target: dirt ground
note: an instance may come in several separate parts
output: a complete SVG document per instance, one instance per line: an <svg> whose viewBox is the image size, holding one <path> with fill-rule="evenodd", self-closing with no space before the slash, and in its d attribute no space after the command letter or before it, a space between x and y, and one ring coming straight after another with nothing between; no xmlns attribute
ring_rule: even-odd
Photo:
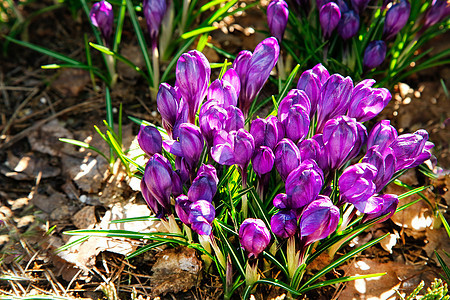
<svg viewBox="0 0 450 300"><path fill-rule="evenodd" d="M113 225L108 221L151 214L137 189L133 189L124 172L118 171L111 173L107 162L94 152L59 142L58 138L63 137L85 141L107 152L107 147L95 133L94 125L100 126L106 115L102 88L99 93L92 85L88 73L75 69L43 70L39 66L57 62L51 58L11 43L0 59L0 277L0 290L0 296L20 296L41 294L86 299L152 299L161 294L162 299L220 299L222 295L220 278L201 272L202 265L196 254L185 249L153 249L128 261L123 256L143 245L142 241L129 241L95 238L56 254L55 249L75 239L62 233L69 230L90 228L144 230L159 230L157 223L150 221ZM428 286L441 272L433 250L450 252L450 243L429 205L422 201L385 223L377 225L353 242L353 248L386 233L391 234L389 239L365 251L355 260L350 262L328 277L381 272L389 273L379 280L361 282L313 291L304 297L311 299L385 299L395 296L394 289L410 293L422 279ZM388 119L401 133L412 132L420 128L427 129L435 146L434 153L442 170L438 179L431 181L415 169L407 173L401 179L411 186L433 184L423 193L433 207L445 212L450 202L449 183L450 100L440 79L449 87L450 65L421 72L394 87L392 101L377 119ZM83 33L90 31L84 15L80 13L74 18L67 9L61 8L33 21L28 28L29 41L83 61ZM120 102L124 108L124 144L130 147L139 127L127 118L132 116L159 124L156 106L144 81L124 66L118 65L119 80L112 93L115 120ZM265 36L257 31L266 29L264 17L259 9L255 8L239 17L226 19L218 30L213 33L211 42L234 54L243 49L253 49ZM126 22L122 55L139 59L136 40ZM187 275L165 266L158 269L161 253L173 258L174 264L189 263L195 271ZM263 287L255 296L261 300L283 295L283 290ZM432 42L435 50L450 48L448 35ZM52 1L41 1L25 8L24 15L28 15ZM211 62L219 62L224 59L207 47L205 54ZM328 262L328 257L320 257L311 270L318 269ZM388 192L403 194L406 189L390 185ZM269 84L262 92L268 96L275 92ZM404 199L405 203L414 200L415 196ZM174 277L167 276L167 270L173 271ZM0 47L6 41L0 38Z"/></svg>

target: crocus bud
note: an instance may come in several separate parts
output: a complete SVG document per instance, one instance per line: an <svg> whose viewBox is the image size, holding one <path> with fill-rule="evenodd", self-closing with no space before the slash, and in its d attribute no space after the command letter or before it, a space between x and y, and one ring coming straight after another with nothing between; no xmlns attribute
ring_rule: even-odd
<svg viewBox="0 0 450 300"><path fill-rule="evenodd" d="M284 238L288 238L292 236L296 233L297 227L297 219L296 215L293 211L290 210L286 211L280 211L271 217L271 229L273 233L279 237Z"/></svg>
<svg viewBox="0 0 450 300"><path fill-rule="evenodd" d="M270 233L265 224L262 220L249 218L243 221L240 227L239 232L239 238L241 246L248 252L248 256L249 258L253 256L256 258L268 245L271 239Z"/></svg>
<svg viewBox="0 0 450 300"><path fill-rule="evenodd" d="M156 43L159 35L160 26L167 9L167 5L166 0L143 0L143 11L146 21L148 30L152 43Z"/></svg>
<svg viewBox="0 0 450 300"><path fill-rule="evenodd" d="M210 235L212 230L212 226L211 225L215 217L215 210L213 205L209 202L205 200L198 200L190 205L189 210L190 208L189 215L189 222L193 230L200 235Z"/></svg>
<svg viewBox="0 0 450 300"><path fill-rule="evenodd" d="M300 154L300 158L303 160L310 159L316 161L316 163L318 163L318 159L320 155L321 150L318 142L315 140L311 138L312 139L308 139L301 141L298 145L299 152Z"/></svg>
<svg viewBox="0 0 450 300"><path fill-rule="evenodd" d="M364 122L370 120L381 112L388 104L392 97L390 93L387 89L383 88L378 88L362 87L354 90L352 94L351 100L347 115L355 118L360 122Z"/></svg>
<svg viewBox="0 0 450 300"><path fill-rule="evenodd" d="M286 188L286 194L292 198L292 206L288 208L297 209L303 207L308 204L312 201L315 200L319 193L322 188L324 179L322 170L318 166L315 161L309 160L304 160L299 166L299 167L292 171L287 178L285 186Z"/></svg>
<svg viewBox="0 0 450 300"><path fill-rule="evenodd" d="M203 135L207 141L209 145L212 145L213 140L215 133L223 129L225 121L227 117L227 111L219 105L211 105L208 109L204 110L202 106L199 116L199 126Z"/></svg>
<svg viewBox="0 0 450 300"><path fill-rule="evenodd" d="M166 212L170 212L170 196L174 189L174 187L181 187L180 179L176 173L172 169L170 162L164 157L158 153L155 153L149 160L146 165L144 173L143 180L148 190L151 194L163 208Z"/></svg>
<svg viewBox="0 0 450 300"><path fill-rule="evenodd" d="M283 125L281 124L275 116L270 116L266 119L258 118L252 121L251 125L250 134L254 137L255 143L255 148L258 148L260 146L266 146L272 149L276 146L279 141L283 138L285 133Z"/></svg>
<svg viewBox="0 0 450 300"><path fill-rule="evenodd" d="M253 54L250 52L240 52L233 63L233 67L236 71L241 81L241 89L239 99L239 107L246 118L252 102L260 91L270 75L270 73L277 62L280 50L280 48L276 38L270 37L258 44Z"/></svg>
<svg viewBox="0 0 450 300"><path fill-rule="evenodd" d="M383 218L376 223L380 223L385 221L391 217L396 211L399 201L397 195L391 194L385 194L383 195L373 196L373 198L379 198L373 201L374 202L378 202L382 203L381 208L377 213L367 214L363 217L363 222L366 222L373 219L377 218L381 216L386 215L387 216Z"/></svg>
<svg viewBox="0 0 450 300"><path fill-rule="evenodd" d="M319 64L316 65L311 69L313 73L317 75L320 81L321 85L325 84L325 83L328 79L330 76L329 72L328 71L323 65L319 63Z"/></svg>
<svg viewBox="0 0 450 300"><path fill-rule="evenodd" d="M219 104L222 104L224 108L228 107L230 105L237 106L238 99L238 95L234 87L228 81L222 80L216 79L218 80L213 81L209 87L207 93L207 100L215 99Z"/></svg>
<svg viewBox="0 0 450 300"><path fill-rule="evenodd" d="M287 3L283 0L272 0L267 8L267 19L269 28L271 35L277 38L279 42L281 42L288 20L289 12Z"/></svg>
<svg viewBox="0 0 450 300"><path fill-rule="evenodd" d="M224 130L217 132L214 138L213 146L211 149L211 157L218 163L222 165L230 165L237 164L242 168L246 167L252 156L255 148L254 145L254 139L252 135L243 129L239 129L238 131L232 131L228 133Z"/></svg>
<svg viewBox="0 0 450 300"><path fill-rule="evenodd" d="M189 200L188 196L182 195L181 195L176 198L175 205L175 210L177 214L177 215L182 222L187 225L190 225L189 221L190 207L190 206L193 202Z"/></svg>
<svg viewBox="0 0 450 300"><path fill-rule="evenodd" d="M357 34L359 29L360 21L359 16L355 11L351 10L348 11L343 13L342 12L342 16L339 22L339 24L337 30L340 36L345 40L349 39Z"/></svg>
<svg viewBox="0 0 450 300"><path fill-rule="evenodd" d="M450 3L446 0L435 0L428 9L425 15L423 30L424 30L434 25L442 20L449 15L450 15Z"/></svg>
<svg viewBox="0 0 450 300"><path fill-rule="evenodd" d="M352 7L360 14L362 13L367 6L370 1L371 0L351 0Z"/></svg>
<svg viewBox="0 0 450 300"><path fill-rule="evenodd" d="M111 37L113 30L113 24L114 18L112 6L109 2L103 0L98 2L93 5L89 16L92 24L99 29L102 36L107 46L109 46Z"/></svg>
<svg viewBox="0 0 450 300"><path fill-rule="evenodd" d="M177 119L177 115L180 99L177 92L173 87L166 83L162 83L158 91L156 99L157 101L157 108L160 114L161 114L163 126L166 130L169 135L170 136L175 125Z"/></svg>
<svg viewBox="0 0 450 300"><path fill-rule="evenodd" d="M188 123L184 123L179 126L178 133L178 137L179 141L175 141L165 142L164 145L168 150L172 154L183 157L186 161L190 168L190 171L194 169L199 161L201 155L203 150L204 144L204 138L201 133L200 128L192 124Z"/></svg>
<svg viewBox="0 0 450 300"><path fill-rule="evenodd" d="M162 138L160 132L153 126L149 126L141 125L139 133L137 139L140 147L144 152L150 156L156 153L161 153L162 149Z"/></svg>
<svg viewBox="0 0 450 300"><path fill-rule="evenodd" d="M241 87L240 79L238 73L233 68L229 68L223 75L222 80L226 81L231 84L234 88L237 95L238 96L239 96Z"/></svg>
<svg viewBox="0 0 450 300"><path fill-rule="evenodd" d="M385 42L381 40L377 40L379 41L374 41L370 42L365 50L363 60L363 64L365 68L370 70L371 69L375 68L382 64L386 56L387 47L386 46Z"/></svg>
<svg viewBox="0 0 450 300"><path fill-rule="evenodd" d="M211 73L211 69L208 61L202 53L196 50L192 50L183 54L182 54L177 63L176 70L176 85L179 89L180 93L187 103L188 109L188 122L195 124L195 116L203 99L205 98Z"/></svg>
<svg viewBox="0 0 450 300"><path fill-rule="evenodd" d="M297 84L297 89L305 91L307 95L310 102L310 118L314 115L317 110L317 106L321 95L321 91L322 83L321 83L318 75L313 72L313 70L307 70L302 73Z"/></svg>
<svg viewBox="0 0 450 300"><path fill-rule="evenodd" d="M285 136L290 139L296 143L304 139L309 132L309 128L310 122L309 113L303 109L300 105L293 105L289 110L285 118L282 122L286 130Z"/></svg>
<svg viewBox="0 0 450 300"><path fill-rule="evenodd" d="M346 116L342 116L328 121L325 125L322 138L328 157L329 166L331 169L335 169L339 168L349 160L357 156L362 146L367 139L367 135L365 127L354 119Z"/></svg>
<svg viewBox="0 0 450 300"><path fill-rule="evenodd" d="M367 142L367 148L369 149L375 145L379 146L378 150L380 153L384 153L384 150L389 147L392 142L397 138L398 134L396 129L391 125L389 120L382 120L375 124L370 133Z"/></svg>
<svg viewBox="0 0 450 300"><path fill-rule="evenodd" d="M192 202L196 202L198 200L206 200L211 202L217 190L218 178L217 179L216 169L211 165L203 165L199 169L197 176L193 181L189 189L188 193L188 197Z"/></svg>
<svg viewBox="0 0 450 300"><path fill-rule="evenodd" d="M281 122L286 118L288 113L290 109L293 105L298 105L302 107L302 109L310 115L311 108L313 104L312 103L309 97L305 91L298 89L291 89L288 93L282 100L279 105L278 110L278 116ZM315 77L317 75L311 74Z"/></svg>
<svg viewBox="0 0 450 300"><path fill-rule="evenodd" d="M300 162L300 152L296 145L292 141L288 139L282 139L277 145L274 150L275 160L275 166L283 181L285 181L290 173L299 166Z"/></svg>
<svg viewBox="0 0 450 300"><path fill-rule="evenodd" d="M150 192L148 189L144 179L140 181L140 188L144 199L149 207L150 208L157 218L162 218L167 212L159 203L156 199Z"/></svg>
<svg viewBox="0 0 450 300"><path fill-rule="evenodd" d="M339 7L336 3L332 2L331 2L322 6L320 9L319 17L321 26L322 28L324 37L327 39L330 37L332 32L337 26L341 17L341 13Z"/></svg>
<svg viewBox="0 0 450 300"><path fill-rule="evenodd" d="M275 159L274 155L272 151L269 147L265 146L259 146L261 147L257 148L252 159L252 165L254 170L260 178L263 174L269 173L272 169L274 164L274 159Z"/></svg>
<svg viewBox="0 0 450 300"><path fill-rule="evenodd" d="M375 145L367 151L361 162L371 164L377 169L377 173L373 180L376 186L375 192L379 193L390 180L395 172L395 168L396 160L394 155L392 149L388 148L382 153L378 151L379 146Z"/></svg>
<svg viewBox="0 0 450 300"><path fill-rule="evenodd" d="M338 74L332 74L328 79L322 87L321 92L322 95L318 104L317 113L318 115L317 132L322 132L324 126L327 121L334 118L345 114L347 110L350 103L353 86L353 83L350 77L345 78Z"/></svg>
<svg viewBox="0 0 450 300"><path fill-rule="evenodd" d="M317 199L313 201L304 209L300 218L299 229L300 227L300 236L304 245L306 246L314 242L325 238L331 234L336 230L340 217L339 210L327 196L321 196L323 195L317 197Z"/></svg>
<svg viewBox="0 0 450 300"><path fill-rule="evenodd" d="M224 123L224 130L228 132L232 131L236 131L240 129L244 128L245 122L244 117L242 112L238 107L231 105L226 108L226 117Z"/></svg>
<svg viewBox="0 0 450 300"><path fill-rule="evenodd" d="M390 146L392 149L397 160L395 169L398 171L403 169L412 167L412 166L423 152L425 146L428 139L428 134L425 130L421 129L412 134L404 134L399 136L394 140Z"/></svg>
<svg viewBox="0 0 450 300"><path fill-rule="evenodd" d="M291 209L292 205L291 204L291 197L286 194L282 193L278 194L274 197L273 202L274 207L281 209Z"/></svg>
<svg viewBox="0 0 450 300"><path fill-rule="evenodd" d="M388 40L394 37L406 24L410 15L411 7L410 3L406 0L400 0L400 2L390 7L386 13L385 21L384 25L383 34L384 39Z"/></svg>
<svg viewBox="0 0 450 300"><path fill-rule="evenodd" d="M175 158L175 162L176 172L180 178L180 179L183 184L187 182L190 178L190 168L185 159L185 158L178 156Z"/></svg>
<svg viewBox="0 0 450 300"><path fill-rule="evenodd" d="M426 160L431 159L434 157L435 160L437 158L433 156L430 151L434 146L435 145L431 142L427 141L422 151L414 160L413 164L409 166L409 168L413 168L425 162Z"/></svg>
<svg viewBox="0 0 450 300"><path fill-rule="evenodd" d="M353 204L361 213L374 213L379 211L381 207L377 201L373 202L367 200L375 193L376 187L373 181L377 174L377 170L373 165L366 163L358 163L345 169L340 178L339 179L339 190L342 203L343 202L347 202Z"/></svg>

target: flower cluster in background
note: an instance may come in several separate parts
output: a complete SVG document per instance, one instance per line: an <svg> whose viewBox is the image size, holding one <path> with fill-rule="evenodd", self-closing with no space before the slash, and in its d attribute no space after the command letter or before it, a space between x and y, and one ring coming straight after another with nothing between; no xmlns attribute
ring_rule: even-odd
<svg viewBox="0 0 450 300"><path fill-rule="evenodd" d="M154 127L142 125L138 138L141 148L151 156L145 167L141 183L142 193L148 204L159 218L175 220L174 216L199 235L214 241L223 226L238 234L241 247L248 253L247 276L255 276L257 266L254 260L273 243L280 243L280 239L290 239L289 245L298 251L299 255L287 258L294 271L305 262L312 249L310 245L342 231L359 215L364 216L359 222L384 221L395 213L398 203L397 195L383 194L383 188L402 170L417 166L430 158L432 145L425 130L401 135L385 120L379 122L369 131L362 123L375 117L390 101L391 95L387 89L373 87L375 80L367 79L355 84L350 77L330 73L323 65L319 64L301 74L296 88L291 90L280 100L267 118L255 118L249 114L249 109L268 78L278 59L279 45L275 37L264 39L253 51L241 51L229 69L224 65L220 77L209 84L211 71L208 61L202 53L193 50L180 56L176 68L176 81L174 87L164 82L160 87L157 98L157 106L162 118L163 134ZM222 256L230 252L225 249L219 250L226 242L218 238L219 247L213 245L214 251ZM247 284L255 283L258 278L246 279Z"/></svg>
<svg viewBox="0 0 450 300"><path fill-rule="evenodd" d="M390 1L360 0L316 0L300 0L292 1L288 10L288 4L283 0L273 0L267 8L267 15L269 32L281 42L283 36L283 45L287 53L291 55L299 64L303 64L307 61L320 61L334 70L339 70L357 79L370 78L379 74L383 74L382 85L391 86L409 74L412 67L427 68L439 61L439 64L449 63L444 58L448 57L450 53L446 50L439 54L439 59L431 58L427 59L418 50L425 42L439 34L446 32L449 28L450 4L445 0L423 1L414 1L411 4L408 0ZM285 36L285 29L289 22L288 31ZM386 60L389 56L389 63L382 65ZM284 70L279 70L282 75Z"/></svg>

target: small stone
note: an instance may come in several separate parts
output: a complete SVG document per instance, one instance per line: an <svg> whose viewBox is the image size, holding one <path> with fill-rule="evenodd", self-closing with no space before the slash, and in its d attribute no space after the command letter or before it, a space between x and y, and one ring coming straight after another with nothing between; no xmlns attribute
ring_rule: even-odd
<svg viewBox="0 0 450 300"><path fill-rule="evenodd" d="M27 216L22 217L15 220L17 224L17 228L23 228L28 226L34 222L35 218L35 217L31 215L27 215Z"/></svg>
<svg viewBox="0 0 450 300"><path fill-rule="evenodd" d="M152 275L150 281L153 296L164 295L168 293L176 293L190 289L198 285L201 274L201 261L197 258L195 250L187 247L177 247L179 248L167 249L158 254L156 263L152 267Z"/></svg>
<svg viewBox="0 0 450 300"><path fill-rule="evenodd" d="M11 210L14 211L22 209L28 205L30 199L25 197L17 199L7 201L11 206Z"/></svg>

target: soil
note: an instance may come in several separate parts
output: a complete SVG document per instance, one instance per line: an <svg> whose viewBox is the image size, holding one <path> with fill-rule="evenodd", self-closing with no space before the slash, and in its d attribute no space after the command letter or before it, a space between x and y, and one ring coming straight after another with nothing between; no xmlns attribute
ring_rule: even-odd
<svg viewBox="0 0 450 300"><path fill-rule="evenodd" d="M1 39L0 45L7 51L1 55L0 77L0 274L18 277L14 280L0 280L0 296L20 296L42 294L92 299L149 299L157 296L152 267L163 249L153 249L131 260L125 260L120 247L137 249L142 243L115 241L114 248L100 243L91 243L85 256L79 255L74 259L55 252L56 248L65 244L71 237L62 233L74 229L90 228L104 222L109 215L113 221L114 210L121 216L128 215L134 209L139 216L146 212L145 204L139 192L130 188L123 172L110 173L107 161L94 152L59 142L59 136L90 142L107 153L107 148L95 132L94 125L100 126L106 115L103 89L94 88L86 71L73 69L43 70L40 66L57 62L49 57ZM445 231L430 228L431 223L438 227L429 207L425 203L409 214L376 226L354 243L364 243L385 233L392 233L394 242L375 246L365 251L356 259L326 278L361 272L364 263L371 266L370 273L394 271L383 285L391 287L394 281L400 291L411 292L422 279L428 286L441 271L433 253L433 249L449 249L449 243L445 244ZM429 131L430 139L436 145L434 154L443 170L450 169L449 143L450 139L449 122L450 102L440 78L448 85L450 70L448 66L420 72L394 88L393 99L377 120L388 119L401 132L413 132L421 127ZM83 34L90 32L89 24L80 9L74 16L67 8L63 7L32 20L26 30L30 43L40 45L82 61L85 59ZM112 93L115 121L118 117L117 109L122 102L124 109L124 143L130 145L139 127L127 118L133 116L160 125L155 102L143 80L123 66L119 66L119 80ZM240 16L226 18L220 25L221 29L211 33L211 42L234 55L243 49L253 49L265 36L259 31L266 30L265 19L259 8L254 8ZM193 287L167 289L161 299L219 299L223 296L220 279L204 271L203 277L193 279ZM450 202L448 187L450 178L447 174L432 182L432 188L425 191L425 196L444 211ZM351 298L362 294L358 286L351 285L315 290L304 297L311 299ZM131 24L125 22L123 53L139 62L137 43L131 29ZM430 182L419 171L411 171L402 179L413 186ZM24 17L49 5L53 1L40 1L21 7ZM282 290L263 287L255 294L258 299L274 298L283 294ZM436 50L450 47L448 35L432 42ZM208 48L204 50L210 62L220 62L224 59ZM417 229L413 223L405 227L406 221L416 218L427 225ZM318 269L327 263L327 257L321 257L313 268ZM367 286L374 296L380 296L385 290ZM268 96L277 92L270 84L262 92ZM74 265L91 263L92 268L87 271ZM179 250L185 257L191 257L194 268L196 258ZM402 193L401 188L391 187L397 192Z"/></svg>

